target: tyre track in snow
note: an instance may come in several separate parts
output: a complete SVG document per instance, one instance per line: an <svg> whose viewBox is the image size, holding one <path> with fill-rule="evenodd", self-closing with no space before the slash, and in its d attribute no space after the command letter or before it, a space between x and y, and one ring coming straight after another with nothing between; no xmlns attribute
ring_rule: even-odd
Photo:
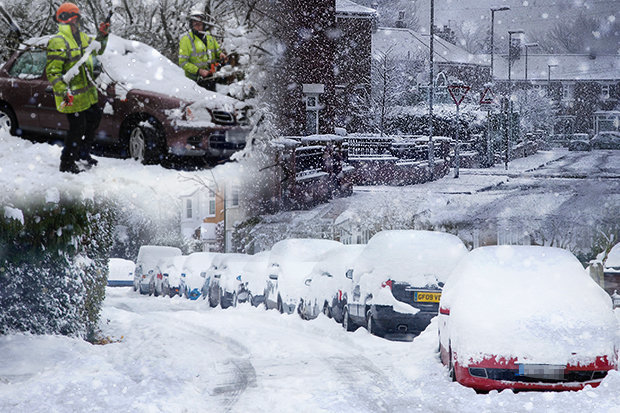
<svg viewBox="0 0 620 413"><path fill-rule="evenodd" d="M388 413L405 411L410 412L419 411L413 407L418 405L420 401L410 394L403 393L388 375L363 355L343 355L329 357L325 361L336 373L345 387L344 401L346 406L350 407L351 411L362 412L377 412Z"/></svg>

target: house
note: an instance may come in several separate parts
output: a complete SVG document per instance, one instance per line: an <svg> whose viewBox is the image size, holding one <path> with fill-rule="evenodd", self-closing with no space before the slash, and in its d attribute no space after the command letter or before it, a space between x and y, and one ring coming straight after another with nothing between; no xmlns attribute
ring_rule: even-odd
<svg viewBox="0 0 620 413"><path fill-rule="evenodd" d="M594 130L594 112L599 111L609 111L620 108L619 104L620 94L620 55L554 54L528 54L526 67L526 56L522 53L511 62L510 78L514 89L536 89L552 98L558 109L558 118L564 120L570 120L570 124L567 128L569 133L576 132L586 133ZM508 58L505 54L494 61L494 75L498 84L507 87L508 83Z"/></svg>
<svg viewBox="0 0 620 413"><path fill-rule="evenodd" d="M336 126L346 126L349 122L358 123L360 119L348 119L346 114L352 111L350 107L369 93L371 33L375 11L358 5L349 0L305 0L301 2L294 0L282 0L280 20L286 23L279 26L278 36L283 45L281 55L273 74L275 81L273 101L276 105L278 127L285 136L301 136L317 134L334 134Z"/></svg>
<svg viewBox="0 0 620 413"><path fill-rule="evenodd" d="M391 57L404 71L408 70L411 75L415 75L414 83L417 87L426 88L428 84L428 66L430 50L430 34L416 32L408 28L397 28L379 27L372 35L372 52L374 57L380 54ZM434 53L434 71L436 84L447 86L449 81L459 79L474 90L479 90L490 78L490 60L488 56L469 53L461 47L435 35L433 47ZM447 92L442 94L447 97ZM441 95L442 90L438 88Z"/></svg>
<svg viewBox="0 0 620 413"><path fill-rule="evenodd" d="M202 251L219 251L230 252L232 247L232 234L236 225L246 219L240 195L240 185L233 180L229 180L225 186L218 187L216 184L198 187L188 194L180 197L182 210L181 221L181 232L184 237L199 241Z"/></svg>

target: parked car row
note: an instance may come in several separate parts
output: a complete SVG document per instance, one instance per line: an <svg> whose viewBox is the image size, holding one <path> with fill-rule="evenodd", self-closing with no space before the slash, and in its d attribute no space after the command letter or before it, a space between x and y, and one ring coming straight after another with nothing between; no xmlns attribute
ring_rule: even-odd
<svg viewBox="0 0 620 413"><path fill-rule="evenodd" d="M173 247L142 246L136 266L134 288L144 294L180 295L192 299L205 298L212 307L228 308L244 302L290 314L296 311L303 319L314 319L321 313L341 324L348 332L364 326L372 335L399 340L411 340L427 328L438 315L439 355L452 379L480 391L496 389L543 390L581 389L587 385L597 386L610 370L618 368L618 350L615 340L617 325L610 296L588 275L580 263L570 252L557 248L534 246L504 246L482 247L469 251L458 237L443 232L398 230L378 232L366 245L345 245L335 241L314 239L288 239L276 243L270 251L254 255L199 252L184 256Z"/></svg>

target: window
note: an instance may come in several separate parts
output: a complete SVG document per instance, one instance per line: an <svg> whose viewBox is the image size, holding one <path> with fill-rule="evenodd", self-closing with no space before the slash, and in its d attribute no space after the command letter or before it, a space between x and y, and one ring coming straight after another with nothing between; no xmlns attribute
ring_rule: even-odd
<svg viewBox="0 0 620 413"><path fill-rule="evenodd" d="M209 216L215 216L216 212L216 201L214 197L209 199Z"/></svg>
<svg viewBox="0 0 620 413"><path fill-rule="evenodd" d="M238 207L239 205L239 188L236 184L231 187L230 206L233 207Z"/></svg>
<svg viewBox="0 0 620 413"><path fill-rule="evenodd" d="M192 218L193 215L192 210L192 201L191 199L187 199L186 202L186 218Z"/></svg>
<svg viewBox="0 0 620 413"><path fill-rule="evenodd" d="M608 84L603 84L605 85L601 85L601 98L607 100L605 99L610 99L610 85Z"/></svg>
<svg viewBox="0 0 620 413"><path fill-rule="evenodd" d="M28 79L34 79L43 76L46 64L46 55L45 51L26 51L14 63L10 70L10 76Z"/></svg>

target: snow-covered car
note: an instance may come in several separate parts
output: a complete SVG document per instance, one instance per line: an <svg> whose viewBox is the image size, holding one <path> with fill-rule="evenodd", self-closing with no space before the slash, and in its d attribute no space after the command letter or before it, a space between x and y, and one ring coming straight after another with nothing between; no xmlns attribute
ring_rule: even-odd
<svg viewBox="0 0 620 413"><path fill-rule="evenodd" d="M620 149L620 132L612 131L602 131L595 135L590 141L592 148L597 149Z"/></svg>
<svg viewBox="0 0 620 413"><path fill-rule="evenodd" d="M613 246L607 255L603 267L603 288L610 294L616 292L620 293L620 243Z"/></svg>
<svg viewBox="0 0 620 413"><path fill-rule="evenodd" d="M183 266L187 256L183 255L181 256L167 257L160 260L158 264L158 268L163 277L161 293L162 295L166 295L173 297L176 295L181 295L180 291L182 274L183 272Z"/></svg>
<svg viewBox="0 0 620 413"><path fill-rule="evenodd" d="M324 254L313 268L305 282L306 287L299 303L298 310L301 317L305 319L312 319L317 317L321 311L328 317L333 317L336 322L341 323L344 307L347 300L347 291L351 290L351 280L346 275L352 268L355 261L365 247L363 244L351 244L332 249Z"/></svg>
<svg viewBox="0 0 620 413"><path fill-rule="evenodd" d="M617 350L614 345L617 325L610 298L586 273L581 264L570 252L558 248L534 246L494 246L477 248L465 257L446 282L440 303L439 328L440 353L443 364L448 366L451 377L463 385L482 391L507 389L522 390L578 390L588 385L597 386L610 370L617 368Z"/></svg>
<svg viewBox="0 0 620 413"><path fill-rule="evenodd" d="M108 264L108 271L109 269L107 285L113 287L131 287L133 284L133 279L135 267L135 263L133 261L119 258L110 258Z"/></svg>
<svg viewBox="0 0 620 413"><path fill-rule="evenodd" d="M585 139L572 139L568 144L568 150L571 151L591 151L592 147L589 140Z"/></svg>
<svg viewBox="0 0 620 413"><path fill-rule="evenodd" d="M213 260L212 265L206 277L209 281L208 288L203 288L203 295L205 291L208 295L210 306L215 307L218 305L225 309L231 306L236 307L238 303L247 301L251 296L242 277L243 270L249 259L249 255L230 253L216 256Z"/></svg>
<svg viewBox="0 0 620 413"><path fill-rule="evenodd" d="M196 252L188 255L183 265L183 269L181 276L179 290L179 295L181 295L192 300L198 299L201 295L205 298L203 294L205 285L208 291L209 281L207 275L213 260L220 253L208 252Z"/></svg>
<svg viewBox="0 0 620 413"><path fill-rule="evenodd" d="M248 260L242 270L242 281L244 282L249 294L248 300L252 306L258 306L264 302L264 293L266 282L266 273L270 251L262 251L248 257Z"/></svg>
<svg viewBox="0 0 620 413"><path fill-rule="evenodd" d="M247 108L245 104L233 98L203 89L185 76L182 69L151 47L134 40L127 40L111 34L104 54L98 57L104 70L96 81L103 115L95 140L96 145L116 147L122 157L128 156L146 163L157 163L169 154L180 156L226 159L234 152L243 148L248 130L245 119ZM67 117L56 110L52 88L45 75L47 36L32 39L14 53L0 69L0 125L5 125L13 135L31 134L52 137L63 137L68 129Z"/></svg>
<svg viewBox="0 0 620 413"><path fill-rule="evenodd" d="M344 310L343 325L348 332L359 326L365 326L370 333L388 338L409 340L420 334L437 314L443 285L452 271L467 253L467 249L461 240L454 235L441 232L409 230L381 231L371 238L355 264L352 272L353 288L348 294L348 300Z"/></svg>
<svg viewBox="0 0 620 413"><path fill-rule="evenodd" d="M264 304L267 309L276 309L282 313L292 314L297 306L299 299L303 295L304 282L311 270L325 252L343 245L339 241L320 239L296 239L292 238L277 242L271 250L267 267L267 275Z"/></svg>
<svg viewBox="0 0 620 413"><path fill-rule="evenodd" d="M140 247L135 268L133 284L134 291L139 290L141 294L158 295L162 292L163 275L158 268L158 263L162 258L167 257L179 256L183 254L179 248L166 246L156 246L149 245Z"/></svg>

